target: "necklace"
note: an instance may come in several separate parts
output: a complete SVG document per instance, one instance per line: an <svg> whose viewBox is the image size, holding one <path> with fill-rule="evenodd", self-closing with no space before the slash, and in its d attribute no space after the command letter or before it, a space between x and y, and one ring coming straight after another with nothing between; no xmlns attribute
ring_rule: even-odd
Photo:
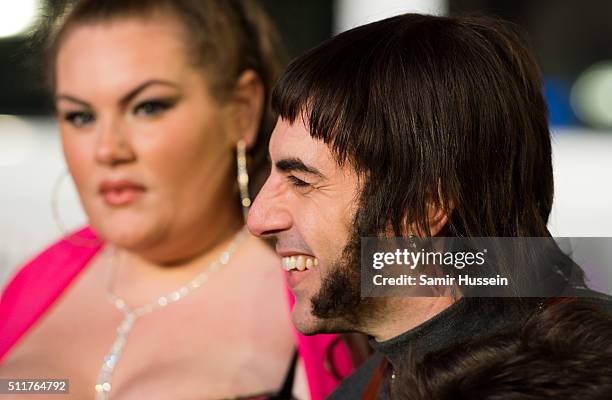
<svg viewBox="0 0 612 400"><path fill-rule="evenodd" d="M98 375L97 382L95 386L96 400L105 400L109 399L111 388L111 383L113 372L122 354L126 341L128 335L137 319L158 309L163 308L172 303L176 303L201 286L208 281L210 275L214 273L229 262L231 256L240 244L244 238L246 230L242 228L234 238L218 259L212 262L200 273L187 283L176 290L158 298L153 302L137 308L132 308L126 304L124 300L113 293L111 286L112 279L109 279L109 286L107 290L108 299L123 315L123 319L116 331L115 339L111 347L109 352L105 355L103 364ZM116 257L116 251L113 256Z"/></svg>

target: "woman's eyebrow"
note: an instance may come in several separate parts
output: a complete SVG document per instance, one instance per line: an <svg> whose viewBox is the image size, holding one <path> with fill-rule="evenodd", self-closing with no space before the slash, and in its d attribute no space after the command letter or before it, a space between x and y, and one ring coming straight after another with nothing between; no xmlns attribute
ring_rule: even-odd
<svg viewBox="0 0 612 400"><path fill-rule="evenodd" d="M63 100L78 104L79 105L88 108L92 108L90 104L87 102L76 97L69 95L65 94L55 95L55 103L60 102L58 101Z"/></svg>
<svg viewBox="0 0 612 400"><path fill-rule="evenodd" d="M176 89L179 89L179 85L171 81L158 79L152 79L144 82L140 84L130 91L125 95L121 98L120 103L123 105L127 104L135 97L141 92L150 86L155 85L160 85L169 86Z"/></svg>
<svg viewBox="0 0 612 400"><path fill-rule="evenodd" d="M138 85L133 89L131 90L120 99L120 104L124 105L128 103L141 92L147 88L153 85L160 85L169 86L176 89L179 89L179 85L171 81L158 79L150 79ZM92 108L91 104L86 101L80 99L75 96L67 94L59 94L55 96L55 101L66 100L84 107Z"/></svg>

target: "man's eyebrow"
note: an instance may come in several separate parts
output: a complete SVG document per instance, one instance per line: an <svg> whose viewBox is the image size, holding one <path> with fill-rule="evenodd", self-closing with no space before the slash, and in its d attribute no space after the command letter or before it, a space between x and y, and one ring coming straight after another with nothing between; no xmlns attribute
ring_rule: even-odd
<svg viewBox="0 0 612 400"><path fill-rule="evenodd" d="M325 176L318 170L314 167L305 164L301 159L297 158L287 158L276 161L275 166L278 170L286 173L294 171L298 171L316 176L325 179Z"/></svg>

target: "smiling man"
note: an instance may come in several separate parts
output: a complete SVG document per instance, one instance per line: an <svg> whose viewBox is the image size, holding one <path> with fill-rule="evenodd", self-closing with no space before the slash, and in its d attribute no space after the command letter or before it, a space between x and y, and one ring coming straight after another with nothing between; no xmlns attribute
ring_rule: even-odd
<svg viewBox="0 0 612 400"><path fill-rule="evenodd" d="M322 141L312 138L302 119L297 117L293 122L280 118L270 141L270 154L274 166L262 192L254 204L249 217L249 228L257 234L264 236L273 235L276 239L276 251L281 256L284 269L288 271L287 281L296 299L292 320L299 331L306 334L354 330L366 332L382 340L387 339L404 331L407 323L414 326L448 306L451 299L441 297L434 299L410 299L411 314L400 320L384 318L385 306L379 301L361 298L358 268L359 258L359 236L354 225L359 206L363 183L358 174L348 163L339 164L329 146Z"/></svg>
<svg viewBox="0 0 612 400"><path fill-rule="evenodd" d="M327 321L312 317L311 312L311 298L318 309L328 296L325 290L320 290L325 276L336 279L336 274L324 274L320 271L327 271L341 259L342 248L337 243L347 243L349 233L347 227L351 226L358 194L359 184L356 173L349 168L342 168L336 163L326 143L312 139L306 127L302 123L291 124L281 119L275 130L275 134L270 143L270 152L274 161L274 170L267 183L270 191L266 193L270 200L284 208L277 210L262 210L265 214L261 216L266 222L265 231L278 230L276 249L288 274L286 279L296 298L293 320L297 328L304 333L313 333L334 328L325 326ZM290 229L299 225L300 229ZM255 216L251 220L254 224Z"/></svg>
<svg viewBox="0 0 612 400"><path fill-rule="evenodd" d="M546 226L552 204L553 188L550 135L539 73L533 57L519 37L503 23L485 18L451 18L406 14L359 27L336 36L292 62L274 90L271 103L280 117L268 146L273 170L251 208L248 224L252 233L274 239L296 301L292 319L298 330L304 333L355 331L369 335L376 354L338 388L332 398L347 399L385 397L385 387L396 379L395 366L408 352L416 358L462 339L483 335L521 322L547 302L542 298L506 299L479 299L466 296L371 298L360 294L360 237L420 236L471 237L551 236ZM580 271L567 279L578 290L584 283ZM517 272L529 280L530 268Z"/></svg>

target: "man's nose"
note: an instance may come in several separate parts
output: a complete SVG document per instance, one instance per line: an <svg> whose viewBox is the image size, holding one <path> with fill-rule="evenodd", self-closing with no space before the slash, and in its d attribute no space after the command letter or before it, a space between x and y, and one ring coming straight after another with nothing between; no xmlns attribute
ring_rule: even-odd
<svg viewBox="0 0 612 400"><path fill-rule="evenodd" d="M275 180L273 176L270 176L258 194L250 208L247 221L248 228L252 234L262 237L268 237L291 228L292 224L292 217L287 207L283 198L283 194L277 184L275 187Z"/></svg>

